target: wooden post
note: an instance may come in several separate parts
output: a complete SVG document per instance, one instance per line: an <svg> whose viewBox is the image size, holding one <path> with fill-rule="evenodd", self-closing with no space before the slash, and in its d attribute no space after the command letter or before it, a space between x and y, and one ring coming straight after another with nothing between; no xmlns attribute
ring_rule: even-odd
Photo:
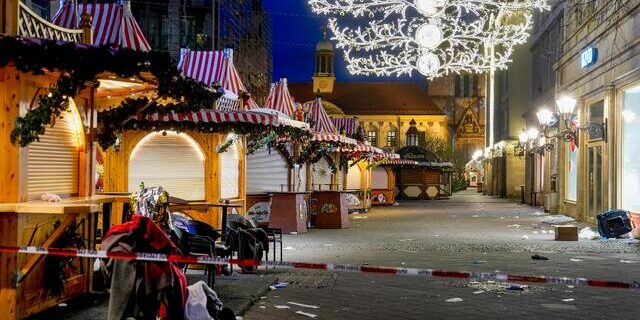
<svg viewBox="0 0 640 320"><path fill-rule="evenodd" d="M240 139L241 139L241 146L240 150L241 154L239 156L239 175L238 188L239 192L238 196L242 201L243 206L241 210L243 214L246 214L247 207L246 194L246 178L247 160L246 156L247 152L247 139L245 135L242 135Z"/></svg>
<svg viewBox="0 0 640 320"><path fill-rule="evenodd" d="M0 68L0 151L3 155L0 159L0 203L12 203L19 202L20 192L20 150L19 146L12 144L9 137L14 127L14 119L20 115L20 83L19 74L14 70L7 68ZM3 319L17 319L19 313L17 301L18 290L11 285L12 274L17 270L17 254L0 253L0 307ZM18 246L18 217L16 213L3 213L0 222L0 245L7 246ZM17 11L17 3L13 1L6 1L5 7L14 2Z"/></svg>
<svg viewBox="0 0 640 320"><path fill-rule="evenodd" d="M0 33L11 35L19 35L19 0L3 0L2 3L2 12L1 12L2 23L0 26Z"/></svg>
<svg viewBox="0 0 640 320"><path fill-rule="evenodd" d="M92 21L93 17L91 15L87 14L82 14L81 17L81 23L80 28L82 29L83 33L81 41L86 44L93 44L93 30Z"/></svg>

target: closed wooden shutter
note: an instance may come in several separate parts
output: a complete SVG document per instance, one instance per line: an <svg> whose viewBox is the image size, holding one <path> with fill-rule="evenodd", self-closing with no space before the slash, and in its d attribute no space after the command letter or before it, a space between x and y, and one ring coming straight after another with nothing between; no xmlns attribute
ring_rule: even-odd
<svg viewBox="0 0 640 320"><path fill-rule="evenodd" d="M135 148L131 155L129 163L129 182L128 186L129 192L138 192L142 181L146 187L153 187L162 186L170 195L188 200L205 200L204 161L203 156L196 143L184 133L168 132L165 137L160 133L152 133L143 139Z"/></svg>
<svg viewBox="0 0 640 320"><path fill-rule="evenodd" d="M77 145L77 133L74 125L73 114L70 112L65 112L62 117L57 119L54 127L47 127L45 133L39 137L40 141L35 142L29 145L28 150L28 184L27 191L29 200L38 199L44 193L52 193L64 197L78 194L79 158L79 151Z"/></svg>
<svg viewBox="0 0 640 320"><path fill-rule="evenodd" d="M387 189L388 187L388 183L389 181L387 172L384 168L380 167L376 167L372 172L372 189Z"/></svg>
<svg viewBox="0 0 640 320"><path fill-rule="evenodd" d="M239 195L239 158L237 144L233 143L224 153L222 153L220 158L221 164L221 198L237 198ZM233 139L236 137L229 137L229 139Z"/></svg>
<svg viewBox="0 0 640 320"><path fill-rule="evenodd" d="M420 185L424 184L424 170L420 168L404 168L406 169L402 169L400 177L400 185L420 184Z"/></svg>
<svg viewBox="0 0 640 320"><path fill-rule="evenodd" d="M360 168L358 165L350 166L352 164L349 164L349 170L347 176L347 188L348 190L352 190L356 189L358 190L362 188L361 181L361 176L362 176Z"/></svg>
<svg viewBox="0 0 640 320"><path fill-rule="evenodd" d="M331 182L331 169L328 163L325 159L320 159L318 162L314 163L312 168L313 186L313 190L329 190Z"/></svg>
<svg viewBox="0 0 640 320"><path fill-rule="evenodd" d="M282 190L287 191L288 177L288 166L285 159L277 150L273 149L269 152L268 148L263 148L247 156L247 193L252 194L270 192L278 192Z"/></svg>
<svg viewBox="0 0 640 320"><path fill-rule="evenodd" d="M440 183L440 175L439 171L435 170L426 170L426 184L431 185L439 185Z"/></svg>

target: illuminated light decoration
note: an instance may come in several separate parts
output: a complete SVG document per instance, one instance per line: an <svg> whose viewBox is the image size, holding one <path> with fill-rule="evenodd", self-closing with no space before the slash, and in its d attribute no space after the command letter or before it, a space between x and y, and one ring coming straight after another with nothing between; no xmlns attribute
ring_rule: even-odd
<svg viewBox="0 0 640 320"><path fill-rule="evenodd" d="M528 139L533 140L534 140L538 137L539 133L538 129L534 128L530 128L526 133Z"/></svg>
<svg viewBox="0 0 640 320"><path fill-rule="evenodd" d="M423 48L432 49L438 46L442 40L442 32L439 27L432 24L424 24L417 29L415 37L416 42Z"/></svg>
<svg viewBox="0 0 640 320"><path fill-rule="evenodd" d="M425 52L418 58L417 65L417 70L423 74L423 75L428 76L433 74L437 72L440 67L440 62L437 56L433 53Z"/></svg>
<svg viewBox="0 0 640 320"><path fill-rule="evenodd" d="M481 73L498 69L505 69L509 62L515 46L525 43L532 25L532 11L538 9L549 9L545 0L514 0L508 1L490 0L308 0L314 13L335 17L330 18L328 25L338 48L343 49L348 71L357 75L373 75L382 76L410 74L415 70L422 71L417 67L425 50L438 57L439 66L437 71L425 74L429 79L452 73L471 72ZM351 19L349 27L340 26L336 17L348 15L361 19L354 25Z"/></svg>
<svg viewBox="0 0 640 320"><path fill-rule="evenodd" d="M426 16L432 16L438 13L443 8L445 4L445 0L414 0L414 4L417 10L422 14Z"/></svg>
<svg viewBox="0 0 640 320"><path fill-rule="evenodd" d="M576 99L569 96L563 96L558 99L557 99L556 103L558 108L558 110L561 114L566 115L572 114L577 102L577 100Z"/></svg>
<svg viewBox="0 0 640 320"><path fill-rule="evenodd" d="M553 112L548 109L540 109L536 114L538 120L541 125L547 126L553 122L554 115Z"/></svg>
<svg viewBox="0 0 640 320"><path fill-rule="evenodd" d="M528 132L524 131L522 131L519 135L519 141L522 145L523 144L527 143L529 139Z"/></svg>
<svg viewBox="0 0 640 320"><path fill-rule="evenodd" d="M190 136L184 133L174 132L176 131L170 131L170 133L164 132L152 132L143 137L134 147L130 155L130 159L135 159L136 155L140 148L150 140L159 136L167 136L168 134L177 136L181 138L185 141L195 150L198 157L200 161L205 161L205 156L204 152L198 143Z"/></svg>

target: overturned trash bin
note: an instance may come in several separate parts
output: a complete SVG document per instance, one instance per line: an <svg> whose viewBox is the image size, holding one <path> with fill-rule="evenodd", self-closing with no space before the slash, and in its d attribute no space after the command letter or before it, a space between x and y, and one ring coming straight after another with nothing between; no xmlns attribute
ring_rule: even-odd
<svg viewBox="0 0 640 320"><path fill-rule="evenodd" d="M603 239L611 238L615 238L622 235L626 234L632 231L629 215L627 211L621 210L611 210L597 216L598 226L598 230L600 234Z"/></svg>

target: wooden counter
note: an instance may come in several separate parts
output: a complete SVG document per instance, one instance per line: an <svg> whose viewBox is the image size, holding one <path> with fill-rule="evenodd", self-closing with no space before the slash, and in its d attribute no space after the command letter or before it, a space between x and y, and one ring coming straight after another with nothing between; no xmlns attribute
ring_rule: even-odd
<svg viewBox="0 0 640 320"><path fill-rule="evenodd" d="M271 211L269 223L269 228L279 228L286 233L292 232L303 233L307 233L307 201L309 196L309 192L276 192L271 194Z"/></svg>
<svg viewBox="0 0 640 320"><path fill-rule="evenodd" d="M312 218L316 228L335 229L348 228L349 226L347 195L350 192L338 191L315 191L311 194L310 205L311 211L316 214Z"/></svg>

